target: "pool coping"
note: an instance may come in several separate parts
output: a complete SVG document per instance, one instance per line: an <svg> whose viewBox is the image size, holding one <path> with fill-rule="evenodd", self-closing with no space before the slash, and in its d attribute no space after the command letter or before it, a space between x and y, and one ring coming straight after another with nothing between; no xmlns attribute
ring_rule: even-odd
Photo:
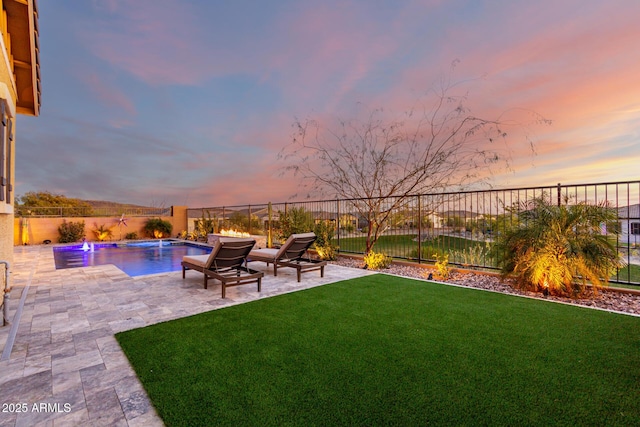
<svg viewBox="0 0 640 427"><path fill-rule="evenodd" d="M167 239L132 240L101 242L77 242L51 245L55 268L57 270L94 267L113 265L130 277L137 278L170 273L180 271L180 269L174 270L157 272L146 274L131 274L126 270L114 263L110 263L86 265L65 265L60 268L56 253L75 253L79 254L88 253L94 253L94 249L127 248L148 249L159 248L168 248L177 246L184 247L204 248L210 251L214 246L203 242L197 242L174 238ZM84 245L87 245L88 249L83 249ZM69 259L63 259L65 264ZM66 248L73 248L67 251Z"/></svg>

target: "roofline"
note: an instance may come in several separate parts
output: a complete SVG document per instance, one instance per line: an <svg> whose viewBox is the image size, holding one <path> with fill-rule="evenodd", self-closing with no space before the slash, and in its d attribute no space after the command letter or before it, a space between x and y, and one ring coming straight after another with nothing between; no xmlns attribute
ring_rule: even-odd
<svg viewBox="0 0 640 427"><path fill-rule="evenodd" d="M38 18L38 13L37 0L27 1L29 18L28 22L29 28L29 32L31 64L31 77L32 83L34 104L32 109L21 107L17 108L18 113L28 114L38 116L40 111L41 101L40 74L39 47L39 31L37 22Z"/></svg>

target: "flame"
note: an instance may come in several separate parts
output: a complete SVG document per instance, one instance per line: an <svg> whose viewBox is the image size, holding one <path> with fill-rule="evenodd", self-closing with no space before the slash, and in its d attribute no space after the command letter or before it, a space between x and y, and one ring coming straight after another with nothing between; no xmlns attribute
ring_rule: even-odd
<svg viewBox="0 0 640 427"><path fill-rule="evenodd" d="M250 237L250 234L245 232L238 231L234 229L231 229L227 230L223 229L218 233L221 235L231 237Z"/></svg>

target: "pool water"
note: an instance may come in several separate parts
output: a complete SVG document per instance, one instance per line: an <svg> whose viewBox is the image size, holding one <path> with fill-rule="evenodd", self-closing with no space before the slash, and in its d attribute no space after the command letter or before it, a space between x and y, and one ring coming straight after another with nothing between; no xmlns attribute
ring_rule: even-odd
<svg viewBox="0 0 640 427"><path fill-rule="evenodd" d="M98 243L93 243L93 250L84 248L80 245L57 247L53 248L56 269L62 269L113 264L130 276L139 276L177 271L181 270L182 257L186 255L201 255L210 253L212 248L188 243L163 242L155 241L153 242L143 242L129 243L125 245Z"/></svg>

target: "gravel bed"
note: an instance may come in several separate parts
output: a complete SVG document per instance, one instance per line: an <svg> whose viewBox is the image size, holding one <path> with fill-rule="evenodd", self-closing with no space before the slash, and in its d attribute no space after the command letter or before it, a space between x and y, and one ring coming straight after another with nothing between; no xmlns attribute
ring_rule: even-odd
<svg viewBox="0 0 640 427"><path fill-rule="evenodd" d="M545 296L539 293L524 291L510 286L508 280L503 281L500 277L492 275L453 272L446 282L459 285L515 295L520 295L534 298L559 301L571 304L593 307L640 316L640 295L609 290L602 290L596 295L591 294L584 298L576 299L552 296ZM390 268L379 271L381 272L413 278L426 279L429 273L435 271L430 269L393 264ZM354 268L362 268L363 264L361 260L343 257L339 257L334 263L342 266Z"/></svg>

